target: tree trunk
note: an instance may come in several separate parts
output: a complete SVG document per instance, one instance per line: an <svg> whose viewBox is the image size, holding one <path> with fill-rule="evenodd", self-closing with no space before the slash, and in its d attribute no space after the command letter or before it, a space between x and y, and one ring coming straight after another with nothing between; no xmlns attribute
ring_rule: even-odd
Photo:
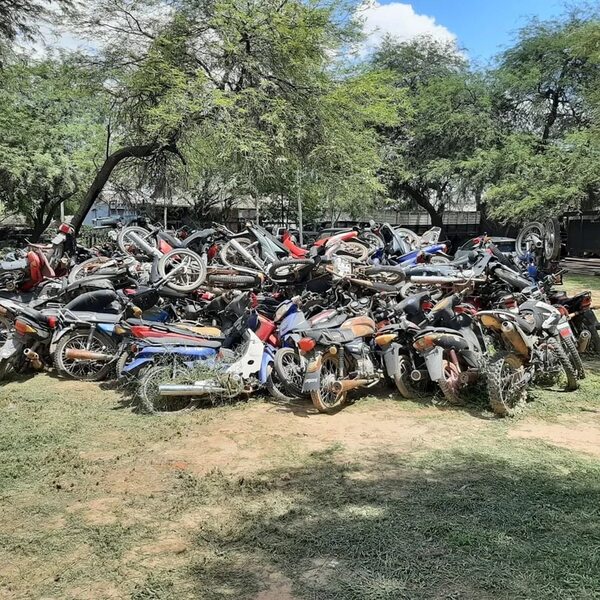
<svg viewBox="0 0 600 600"><path fill-rule="evenodd" d="M426 193L421 190L405 184L402 189L415 203L427 211L430 216L432 226L443 228L443 204L438 211L432 203L431 203Z"/></svg>
<svg viewBox="0 0 600 600"><path fill-rule="evenodd" d="M122 148L107 156L102 166L96 175L82 201L71 223L75 230L75 235L79 232L84 220L107 183L115 167L123 160L129 158L147 158L161 149L161 145L156 142L143 145L135 145Z"/></svg>
<svg viewBox="0 0 600 600"><path fill-rule="evenodd" d="M561 90L559 89L552 94L552 101L549 114L547 115L542 136L542 145L546 145L548 141L552 127L557 119Z"/></svg>

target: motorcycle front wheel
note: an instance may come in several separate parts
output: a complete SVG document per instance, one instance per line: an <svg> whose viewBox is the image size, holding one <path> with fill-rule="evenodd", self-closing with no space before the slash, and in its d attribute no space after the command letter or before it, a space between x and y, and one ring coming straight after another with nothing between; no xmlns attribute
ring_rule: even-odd
<svg viewBox="0 0 600 600"><path fill-rule="evenodd" d="M207 273L207 268L201 256L189 249L182 248L172 250L161 257L158 263L158 272L160 277L168 279L167 286L179 292L185 293L193 291L202 285L206 279Z"/></svg>
<svg viewBox="0 0 600 600"><path fill-rule="evenodd" d="M514 356L506 355L496 355L488 365L486 372L486 378L489 402L494 413L500 416L513 416L524 404L527 398L526 379L525 369Z"/></svg>
<svg viewBox="0 0 600 600"><path fill-rule="evenodd" d="M175 362L173 364L163 365L151 365L144 370L139 381L137 393L139 400L144 411L153 414L165 414L176 413L189 410L195 406L194 400L187 396L162 396L159 392L159 385L170 383L177 378L185 374L185 367Z"/></svg>
<svg viewBox="0 0 600 600"><path fill-rule="evenodd" d="M340 356L339 352L334 354L328 351L321 358L321 369L319 389L311 391L311 397L313 404L318 411L322 413L331 413L343 405L346 401L347 392L336 393L332 388L333 383L338 379Z"/></svg>

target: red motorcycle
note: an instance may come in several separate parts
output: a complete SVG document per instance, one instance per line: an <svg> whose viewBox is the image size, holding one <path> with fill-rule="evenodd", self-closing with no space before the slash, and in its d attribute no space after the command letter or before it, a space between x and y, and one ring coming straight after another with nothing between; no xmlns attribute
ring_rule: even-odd
<svg viewBox="0 0 600 600"><path fill-rule="evenodd" d="M44 280L63 276L68 270L70 261L68 255L73 253L75 247L74 230L69 224L64 223L59 226L58 234L53 238L50 244L37 244L29 243L26 252L13 253L12 260L0 261L0 289L11 292L29 292Z"/></svg>

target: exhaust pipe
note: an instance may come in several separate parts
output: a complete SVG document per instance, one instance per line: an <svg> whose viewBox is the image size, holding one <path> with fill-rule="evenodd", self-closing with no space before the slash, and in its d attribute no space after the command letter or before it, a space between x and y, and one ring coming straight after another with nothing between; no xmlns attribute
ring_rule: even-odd
<svg viewBox="0 0 600 600"><path fill-rule="evenodd" d="M115 357L109 354L98 352L94 352L83 349L70 348L65 351L65 358L69 360L91 361L98 362L109 362Z"/></svg>
<svg viewBox="0 0 600 600"><path fill-rule="evenodd" d="M344 380L338 380L334 382L331 387L334 392L338 394L362 387L363 387L369 384L369 380L365 379L346 379Z"/></svg>
<svg viewBox="0 0 600 600"><path fill-rule="evenodd" d="M38 353L34 351L29 348L24 349L24 354L26 358L32 365L36 370L40 370L43 368L43 364L40 358Z"/></svg>
<svg viewBox="0 0 600 600"><path fill-rule="evenodd" d="M201 396L213 393L223 393L227 390L215 382L207 381L204 382L197 382L191 385L179 384L165 384L159 385L159 394L162 396Z"/></svg>
<svg viewBox="0 0 600 600"><path fill-rule="evenodd" d="M417 369L411 370L410 377L413 381L418 382L422 380L423 378L423 372Z"/></svg>
<svg viewBox="0 0 600 600"><path fill-rule="evenodd" d="M577 341L577 348L579 353L584 353L588 350L591 340L591 333L587 330L583 330L580 334Z"/></svg>
<svg viewBox="0 0 600 600"><path fill-rule="evenodd" d="M501 328L502 335L508 340L517 353L525 357L529 356L529 349L527 345L513 323L506 321L502 323Z"/></svg>

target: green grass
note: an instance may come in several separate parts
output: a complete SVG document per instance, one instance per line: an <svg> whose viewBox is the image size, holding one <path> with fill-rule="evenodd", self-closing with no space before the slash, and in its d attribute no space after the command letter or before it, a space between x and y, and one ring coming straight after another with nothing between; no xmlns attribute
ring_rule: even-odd
<svg viewBox="0 0 600 600"><path fill-rule="evenodd" d="M0 598L130 598L134 600L250 600L267 591L262 598L335 600L516 599L590 600L600 598L600 463L598 456L551 436L553 426L600 435L600 364L587 363L589 374L576 394L537 390L523 414L513 419L493 419L479 404L467 410L396 401L388 396L365 398L332 418L298 409L293 413L261 401L207 409L178 417L149 417L132 412L118 391L106 386L61 381L47 375L7 383L0 390ZM514 437L515 430L530 427L549 430L548 438ZM571 278L568 286L591 287Z"/></svg>

